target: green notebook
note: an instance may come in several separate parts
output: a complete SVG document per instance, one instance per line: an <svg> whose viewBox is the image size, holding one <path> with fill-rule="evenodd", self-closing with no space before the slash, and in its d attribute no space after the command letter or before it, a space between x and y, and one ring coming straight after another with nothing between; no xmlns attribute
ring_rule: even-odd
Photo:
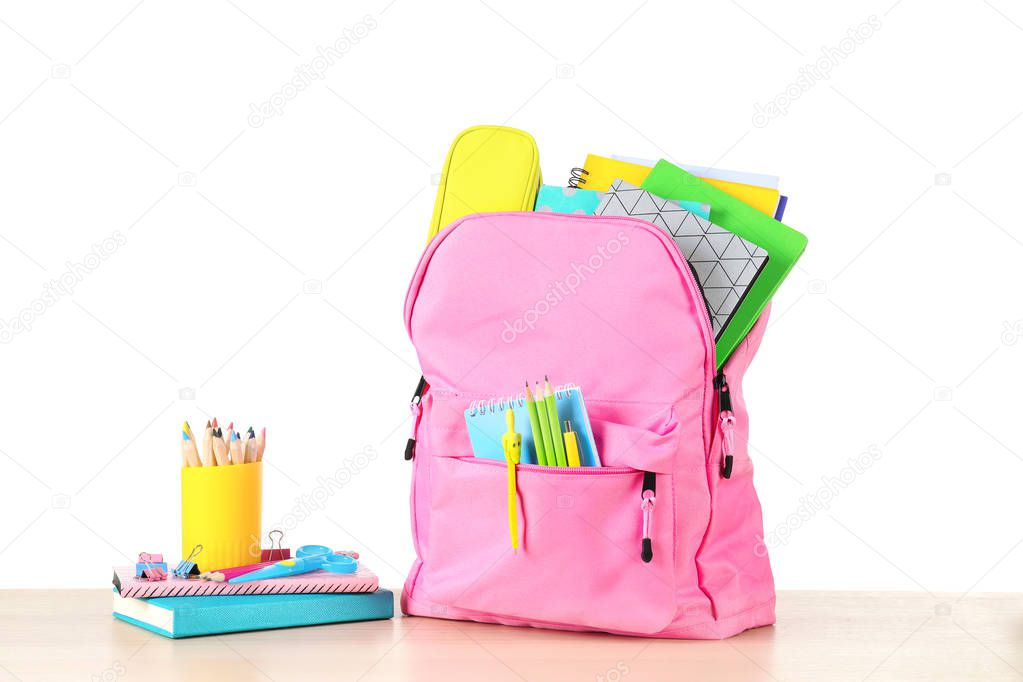
<svg viewBox="0 0 1023 682"><path fill-rule="evenodd" d="M665 160L660 160L642 183L642 188L654 195L668 199L706 202L713 206L714 223L766 250L768 257L767 261L739 303L716 343L717 367L720 369L751 328L782 282L805 250L807 239L803 234L783 224Z"/></svg>

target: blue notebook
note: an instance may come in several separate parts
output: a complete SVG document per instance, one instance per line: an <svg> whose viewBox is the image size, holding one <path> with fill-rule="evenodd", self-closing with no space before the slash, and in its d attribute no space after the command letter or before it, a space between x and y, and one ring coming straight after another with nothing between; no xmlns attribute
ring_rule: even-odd
<svg viewBox="0 0 1023 682"><path fill-rule="evenodd" d="M605 193L587 189L546 185L542 185L538 193L534 211L539 212L545 212L571 214L594 215ZM675 202L684 209L705 219L710 219L710 204L693 201L685 201L681 200Z"/></svg>
<svg viewBox="0 0 1023 682"><path fill-rule="evenodd" d="M522 435L521 464L537 464L536 451L524 393L518 395L484 401L474 401L465 412L465 419L474 456L505 461L501 438L507 430L505 410L511 408L515 415L515 430ZM601 466L581 390L578 386L570 385L556 388L555 394L559 420L562 424L567 420L571 422L572 428L578 435L581 466ZM542 403L538 402L538 407L542 407Z"/></svg>
<svg viewBox="0 0 1023 682"><path fill-rule="evenodd" d="M257 630L345 622L386 619L393 617L393 595L390 590L381 589L370 593L326 594L294 594L164 597L145 599L125 598L113 593L113 614L116 618L169 638L177 638Z"/></svg>

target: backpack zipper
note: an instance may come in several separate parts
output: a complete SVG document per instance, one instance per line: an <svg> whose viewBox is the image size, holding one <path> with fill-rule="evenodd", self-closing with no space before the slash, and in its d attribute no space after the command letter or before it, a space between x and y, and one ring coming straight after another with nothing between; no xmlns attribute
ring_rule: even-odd
<svg viewBox="0 0 1023 682"><path fill-rule="evenodd" d="M730 478L733 466L734 431L735 417L732 411L732 406L729 388L724 372L719 370L714 380L714 387L717 393L718 400L719 426L722 458L721 463L721 476L726 479Z"/></svg>
<svg viewBox="0 0 1023 682"><path fill-rule="evenodd" d="M701 299L703 300L711 332L712 339L714 337L713 326L713 320L712 311L708 300L707 299L700 281L697 277L694 268L685 257L677 243L676 244L673 239L672 241L678 249L683 261L685 262L700 293ZM715 340L715 347L716 345L716 338Z"/></svg>
<svg viewBox="0 0 1023 682"><path fill-rule="evenodd" d="M656 474L653 472L643 471L644 476L641 494L642 526L641 558L645 563L649 563L653 557L651 534L651 528L652 514L656 498Z"/></svg>
<svg viewBox="0 0 1023 682"><path fill-rule="evenodd" d="M407 442L404 455L404 459L407 461L413 460L415 454L416 440L416 436L422 412L421 403L422 397L427 387L425 376L421 375L421 377L410 402L410 406L413 416L413 420L412 433Z"/></svg>

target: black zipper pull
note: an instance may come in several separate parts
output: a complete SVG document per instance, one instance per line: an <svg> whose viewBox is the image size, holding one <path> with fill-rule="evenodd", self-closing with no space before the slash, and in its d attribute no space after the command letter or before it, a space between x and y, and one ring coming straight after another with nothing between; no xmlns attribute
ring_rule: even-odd
<svg viewBox="0 0 1023 682"><path fill-rule="evenodd" d="M714 387L717 391L719 416L721 431L721 443L722 451L721 476L726 479L730 478L734 462L731 450L732 436L730 429L734 427L734 418L729 388L723 371L719 371L714 380Z"/></svg>
<svg viewBox="0 0 1023 682"><path fill-rule="evenodd" d="M651 534L651 519L656 497L656 474L653 472L644 472L641 496L641 508L643 513L642 528L642 542L641 557L644 562L649 563L653 556Z"/></svg>
<svg viewBox="0 0 1023 682"><path fill-rule="evenodd" d="M424 376L421 377L410 402L410 406L413 413L413 436L409 438L405 448L404 459L408 461L413 459L415 454L416 440L414 436L417 428L420 416L419 411L419 407L422 397L426 390L427 384Z"/></svg>

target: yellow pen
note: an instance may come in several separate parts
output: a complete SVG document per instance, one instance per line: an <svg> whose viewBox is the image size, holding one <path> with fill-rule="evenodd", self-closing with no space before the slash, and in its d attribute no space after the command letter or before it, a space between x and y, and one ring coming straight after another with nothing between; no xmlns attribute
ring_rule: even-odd
<svg viewBox="0 0 1023 682"><path fill-rule="evenodd" d="M516 466L520 460L522 438L521 434L515 432L515 419L513 410L506 409L506 422L509 430L502 436L502 443L507 465L508 497L508 514L511 543L514 550L518 549L517 498L516 473Z"/></svg>
<svg viewBox="0 0 1023 682"><path fill-rule="evenodd" d="M580 467L581 463L580 459L577 434L573 431L569 420L565 420L564 425L564 442L568 466L573 467Z"/></svg>

